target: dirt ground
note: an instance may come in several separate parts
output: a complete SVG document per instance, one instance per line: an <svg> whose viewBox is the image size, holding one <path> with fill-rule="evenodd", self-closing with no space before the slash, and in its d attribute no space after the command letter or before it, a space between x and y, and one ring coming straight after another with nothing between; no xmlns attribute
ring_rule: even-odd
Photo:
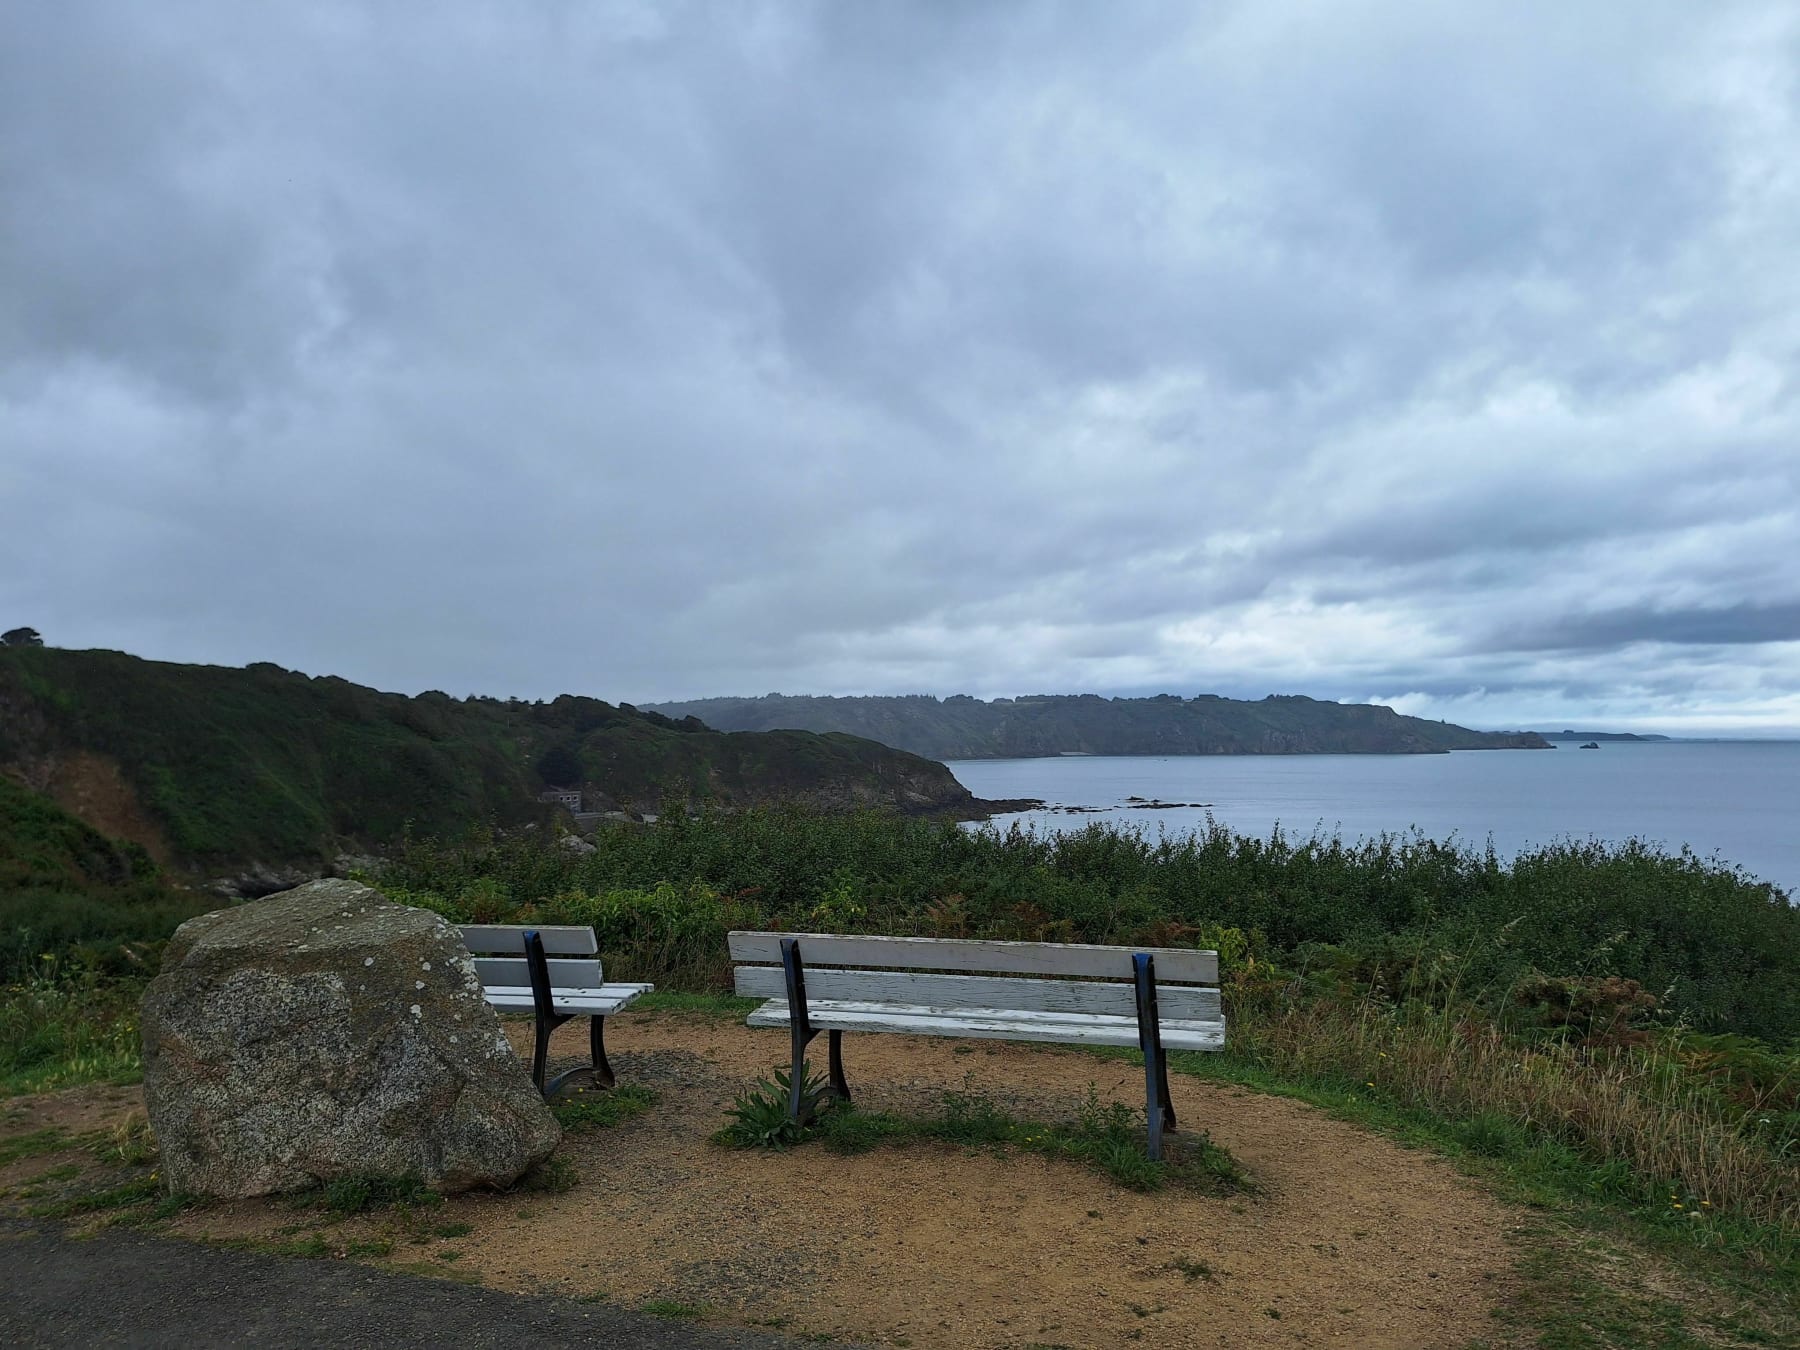
<svg viewBox="0 0 1800 1350"><path fill-rule="evenodd" d="M1220 1199L1175 1190L1139 1195L1072 1163L931 1144L839 1157L814 1144L785 1154L728 1151L709 1142L733 1096L786 1058L786 1036L702 1014L630 1014L607 1024L618 1077L660 1093L656 1107L619 1127L568 1139L561 1150L581 1179L566 1193L453 1197L434 1221L458 1231L427 1253L402 1246L391 1260L433 1258L443 1269L503 1290L705 1306L708 1317L869 1344L955 1347L1340 1345L1362 1347L1455 1347L1493 1331L1490 1311L1507 1293L1510 1213L1442 1161L1334 1121L1303 1104L1176 1076L1172 1087L1184 1129L1205 1128L1253 1173L1261 1193ZM1127 1063L1043 1046L853 1034L844 1038L848 1076L859 1106L930 1113L946 1088L970 1088L1031 1119L1072 1118L1092 1083L1103 1098L1141 1105L1142 1073ZM59 1124L73 1131L104 1128L136 1105L131 1090L87 1089L29 1100L8 1111L5 1134ZM266 1200L213 1207L181 1217L170 1230L196 1237L280 1239L298 1227L291 1204ZM574 1059L585 1047L585 1027L570 1023L552 1051ZM340 1236L380 1232L377 1218L343 1221ZM45 1157L0 1171L0 1185L18 1181Z"/></svg>

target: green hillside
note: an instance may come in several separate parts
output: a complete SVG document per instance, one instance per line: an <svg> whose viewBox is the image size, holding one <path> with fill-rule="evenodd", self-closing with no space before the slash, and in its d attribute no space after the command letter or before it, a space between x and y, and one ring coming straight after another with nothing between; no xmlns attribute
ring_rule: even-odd
<svg viewBox="0 0 1800 1350"><path fill-rule="evenodd" d="M10 983L74 959L97 968L117 969L152 962L154 948L182 920L217 905L217 899L196 897L167 885L147 853L138 845L112 840L63 810L48 798L0 776L0 983Z"/></svg>
<svg viewBox="0 0 1800 1350"><path fill-rule="evenodd" d="M1047 695L985 701L964 696L812 697L773 694L758 698L718 698L650 705L671 717L693 716L720 730L743 731L783 728L844 732L936 759L1033 757L1075 753L1103 755L1174 755L1333 753L1436 753L1463 749L1546 748L1548 743L1535 733L1488 733L1403 715L1381 705L1333 703L1300 696L1272 696L1256 702L1205 695L1186 700L1173 695L1137 699Z"/></svg>
<svg viewBox="0 0 1800 1350"><path fill-rule="evenodd" d="M145 822L151 846L174 863L206 868L247 861L314 862L339 847L380 845L411 831L424 835L456 834L474 824L519 825L547 815L536 796L545 786L585 786L591 807L656 808L667 792L737 804L788 798L820 804L973 813L974 801L942 766L850 737L795 733L736 736L587 698L566 696L547 703L386 694L333 677L311 677L262 663L244 669L151 662L114 651L0 648L0 772L47 788L48 793L114 834L132 833L86 804L105 795L88 789L117 780L108 811ZM553 766L557 782L547 782L539 766Z"/></svg>

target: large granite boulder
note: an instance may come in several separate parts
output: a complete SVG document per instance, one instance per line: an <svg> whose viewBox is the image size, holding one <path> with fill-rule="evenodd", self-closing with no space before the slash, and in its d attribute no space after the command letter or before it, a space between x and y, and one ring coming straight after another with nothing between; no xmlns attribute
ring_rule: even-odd
<svg viewBox="0 0 1800 1350"><path fill-rule="evenodd" d="M561 1132L485 1002L470 958L455 928L430 911L393 904L373 888L345 880L320 880L277 895L192 919L178 929L142 1005L145 1100L169 1189L231 1198L298 1189L346 1175L416 1175L443 1191L509 1183L553 1151Z"/></svg>

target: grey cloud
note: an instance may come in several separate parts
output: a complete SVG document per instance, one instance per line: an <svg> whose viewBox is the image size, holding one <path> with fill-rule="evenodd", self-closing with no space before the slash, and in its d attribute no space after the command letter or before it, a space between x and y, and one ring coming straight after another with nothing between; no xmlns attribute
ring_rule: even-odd
<svg viewBox="0 0 1800 1350"><path fill-rule="evenodd" d="M1800 601L1769 605L1746 603L1713 609L1692 608L1669 610L1638 608L1565 616L1520 633L1501 635L1494 645L1504 650L1614 649L1638 642L1690 646L1729 646L1800 641Z"/></svg>
<svg viewBox="0 0 1800 1350"><path fill-rule="evenodd" d="M179 659L275 661L394 687L645 699L746 691L1277 690L1395 699L1512 724L1547 708L1800 726L1791 554L1800 530L1800 355L1797 21L1785 5L1308 6L998 5L331 3L284 10L190 1L29 8L0 42L0 609L57 640Z"/></svg>

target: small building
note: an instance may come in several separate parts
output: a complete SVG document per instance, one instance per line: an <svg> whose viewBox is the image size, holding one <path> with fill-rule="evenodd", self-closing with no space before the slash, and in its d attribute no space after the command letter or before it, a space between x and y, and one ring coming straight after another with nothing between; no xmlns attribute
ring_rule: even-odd
<svg viewBox="0 0 1800 1350"><path fill-rule="evenodd" d="M540 793L538 799L542 802L553 803L561 806L573 813L582 811L582 792L577 789L551 789Z"/></svg>

